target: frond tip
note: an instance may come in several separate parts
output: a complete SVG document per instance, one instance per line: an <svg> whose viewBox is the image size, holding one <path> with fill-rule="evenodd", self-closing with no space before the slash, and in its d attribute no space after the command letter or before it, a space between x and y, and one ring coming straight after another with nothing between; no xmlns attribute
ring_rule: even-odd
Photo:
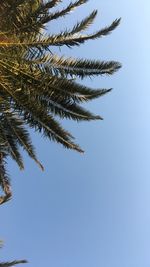
<svg viewBox="0 0 150 267"><path fill-rule="evenodd" d="M9 267L19 264L23 264L28 262L25 260L13 260L15 261L7 262L2 262L0 263L0 267Z"/></svg>

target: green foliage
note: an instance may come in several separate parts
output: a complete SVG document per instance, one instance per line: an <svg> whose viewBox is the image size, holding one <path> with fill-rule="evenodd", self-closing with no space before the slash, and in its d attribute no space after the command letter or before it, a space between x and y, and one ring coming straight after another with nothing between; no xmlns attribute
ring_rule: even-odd
<svg viewBox="0 0 150 267"><path fill-rule="evenodd" d="M1 170L0 179L0 184L8 199L11 197L9 180L5 168L5 161L7 156L11 156L17 163L22 170L24 167L22 157L19 149L21 145L31 158L35 160L42 169L44 168L38 160L28 132L25 125L27 125L39 132L46 137L61 144L65 147L71 149L81 152L84 152L78 145L74 143L72 135L61 126L56 117L71 119L78 121L86 121L98 119L102 119L101 117L93 114L81 106L82 103L96 98L108 93L111 89L100 88L96 89L89 88L76 82L76 78L83 78L107 74L111 75L121 67L120 63L113 61L106 61L69 58L63 56L59 56L52 53L52 46L78 46L88 40L93 40L110 34L120 23L120 19L114 20L111 25L97 31L91 34L82 34L93 22L97 14L96 9L88 16L78 23L70 30L63 31L57 34L45 34L43 29L46 29L46 23L59 18L64 17L73 10L87 2L87 0L79 0L71 3L66 7L61 10L55 11L50 10L62 1L58 0L45 1L39 0L1 0L0 13L1 13L0 34L0 117L1 121L0 126L0 166Z"/></svg>

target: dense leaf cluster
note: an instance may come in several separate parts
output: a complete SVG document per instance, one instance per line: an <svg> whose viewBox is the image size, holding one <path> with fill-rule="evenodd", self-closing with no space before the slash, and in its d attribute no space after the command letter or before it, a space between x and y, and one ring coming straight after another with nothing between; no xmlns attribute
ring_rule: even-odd
<svg viewBox="0 0 150 267"><path fill-rule="evenodd" d="M1 0L0 7L0 184L6 196L0 198L0 203L5 202L11 195L9 180L5 167L7 156L11 156L17 163L22 170L24 167L22 157L19 149L21 145L27 152L29 156L35 160L42 169L44 168L38 160L28 132L26 128L26 125L41 133L46 137L63 145L64 147L84 152L78 145L74 143L72 135L61 126L56 117L72 119L78 121L86 121L98 119L102 119L101 117L93 114L81 106L82 103L96 98L102 96L112 90L102 88L94 89L84 86L76 82L76 78L83 78L105 74L113 74L121 67L120 63L113 61L105 61L69 58L52 53L53 46L78 46L88 40L93 40L108 35L119 25L120 19L113 21L111 25L90 34L81 33L88 28L93 22L97 14L96 9L88 16L78 23L71 29L63 31L57 34L45 34L46 24L65 16L78 7L86 3L88 0L76 0L61 10L54 11L52 8L56 7L61 1L57 0L41 1L43 0Z"/></svg>

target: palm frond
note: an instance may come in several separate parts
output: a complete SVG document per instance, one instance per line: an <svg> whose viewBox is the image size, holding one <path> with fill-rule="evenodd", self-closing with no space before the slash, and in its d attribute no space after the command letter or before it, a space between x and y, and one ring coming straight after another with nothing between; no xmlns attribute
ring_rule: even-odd
<svg viewBox="0 0 150 267"><path fill-rule="evenodd" d="M17 142L12 138L11 133L11 132L8 126L5 122L1 116L0 121L1 119L0 128L0 136L4 141L6 145L8 148L9 154L11 155L12 159L14 159L20 168L20 169L24 169L24 167L22 157L19 151L19 148Z"/></svg>
<svg viewBox="0 0 150 267"><path fill-rule="evenodd" d="M37 158L35 152L35 150L31 142L31 140L28 132L25 128L23 124L23 121L16 116L12 116L12 112L8 112L4 114L4 118L7 124L7 128L10 133L11 133L11 137L13 137L19 144L21 146L25 149L28 154L39 166L43 171L44 169L42 165Z"/></svg>
<svg viewBox="0 0 150 267"><path fill-rule="evenodd" d="M38 118L36 114L32 114L28 108L28 113L25 113L24 115L24 119L30 126L30 127L34 128L43 134L43 135L51 140L55 141L62 144L65 147L69 149L73 149L81 153L85 152L78 146L78 145L71 141L71 139L72 135L62 128L58 122L51 116L43 113L43 112L40 111L40 115L38 112Z"/></svg>
<svg viewBox="0 0 150 267"><path fill-rule="evenodd" d="M38 67L44 71L48 72L49 70L49 74L59 75L60 73L60 76L64 74L65 75L69 75L72 77L77 76L81 78L97 75L109 74L110 75L117 71L120 67L121 69L121 65L119 62L113 61L106 61L90 60L70 58L60 57L56 55L51 55L49 56L45 56L32 61L32 63L35 63Z"/></svg>
<svg viewBox="0 0 150 267"><path fill-rule="evenodd" d="M27 261L25 260L13 260L15 261L7 262L2 262L0 263L0 267L9 267L19 264L27 263Z"/></svg>
<svg viewBox="0 0 150 267"><path fill-rule="evenodd" d="M24 110L25 114L24 118L31 127L34 128L39 131L44 133L44 135L50 139L55 140L60 143L64 145L65 147L76 150L80 152L84 152L79 148L79 146L73 143L70 139L71 135L61 127L57 121L53 119L54 118L50 115L48 113L45 109L40 106L36 104L37 103L30 98L30 102L26 95L22 94L22 93L18 95L19 92L15 93L10 86L9 88L7 83L7 87L3 85L4 88L9 95L15 99L16 103L15 109L19 111L20 109L20 111ZM16 154L11 154L14 158L15 160L15 156L18 151L18 160L20 159L19 154L18 150L17 152L17 147L15 147L15 144L12 144L13 140L11 139L7 139L7 143L9 140L9 146L14 145L15 152Z"/></svg>
<svg viewBox="0 0 150 267"><path fill-rule="evenodd" d="M70 35L70 31L69 33L65 32L63 32L57 35L50 35L47 37L41 37L40 35L38 40L31 39L33 40L29 41L31 40L24 42L0 42L0 48L1 46L10 47L26 47L26 48L30 47L43 48L47 48L50 46L61 46L65 45L69 47L74 46L78 46L88 40L93 40L99 38L100 38L109 34L120 24L120 19L121 18L114 20L112 24L111 25L100 30L93 34L81 35L75 35L77 34Z"/></svg>
<svg viewBox="0 0 150 267"><path fill-rule="evenodd" d="M63 17L71 12L75 9L83 4L84 4L89 0L77 0L77 1L73 3L72 1L67 7L60 11L55 12L51 14L47 15L47 17L43 18L42 18L40 22L43 24L47 23L55 19L57 19L61 17Z"/></svg>
<svg viewBox="0 0 150 267"><path fill-rule="evenodd" d="M94 10L92 13L80 22L77 23L70 32L70 35L73 35L77 33L87 29L93 22L97 14L97 10Z"/></svg>
<svg viewBox="0 0 150 267"><path fill-rule="evenodd" d="M6 156L7 158L6 149L6 145L3 139L2 140L0 136L0 188L1 186L3 193L4 191L4 195L0 196L0 205L1 205L6 202L9 201L12 195L10 181L9 177L6 170Z"/></svg>

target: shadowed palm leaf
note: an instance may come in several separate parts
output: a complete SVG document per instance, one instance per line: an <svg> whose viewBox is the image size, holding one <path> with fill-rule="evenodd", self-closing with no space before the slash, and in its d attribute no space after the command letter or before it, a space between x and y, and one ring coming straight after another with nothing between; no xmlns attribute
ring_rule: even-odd
<svg viewBox="0 0 150 267"><path fill-rule="evenodd" d="M120 63L113 61L103 61L82 59L68 58L64 56L59 56L52 53L52 47L65 45L69 47L78 46L84 42L105 36L109 34L119 25L120 19L115 20L111 25L99 30L92 34L82 34L93 22L97 14L96 9L84 19L76 24L71 30L62 31L58 34L45 34L44 31L46 23L65 16L78 7L86 3L88 0L80 0L72 2L67 6L61 10L51 11L52 8L57 6L62 1L58 0L43 1L41 0L1 0L0 11L1 18L0 29L0 121L0 167L1 168L0 181L1 186L6 195L5 201L10 198L11 194L9 182L5 169L5 161L7 156L11 156L17 163L22 170L24 167L22 157L19 150L20 145L27 151L28 155L35 160L42 169L44 169L36 157L35 151L30 139L29 133L25 127L27 125L42 133L46 137L63 145L64 147L84 152L78 145L74 143L72 135L61 126L56 117L72 119L78 121L86 121L98 119L102 119L101 117L93 114L79 104L97 98L107 93L112 89L106 89L102 88L94 89L81 85L74 80L77 78L83 78L107 74L111 75L121 67Z"/></svg>

